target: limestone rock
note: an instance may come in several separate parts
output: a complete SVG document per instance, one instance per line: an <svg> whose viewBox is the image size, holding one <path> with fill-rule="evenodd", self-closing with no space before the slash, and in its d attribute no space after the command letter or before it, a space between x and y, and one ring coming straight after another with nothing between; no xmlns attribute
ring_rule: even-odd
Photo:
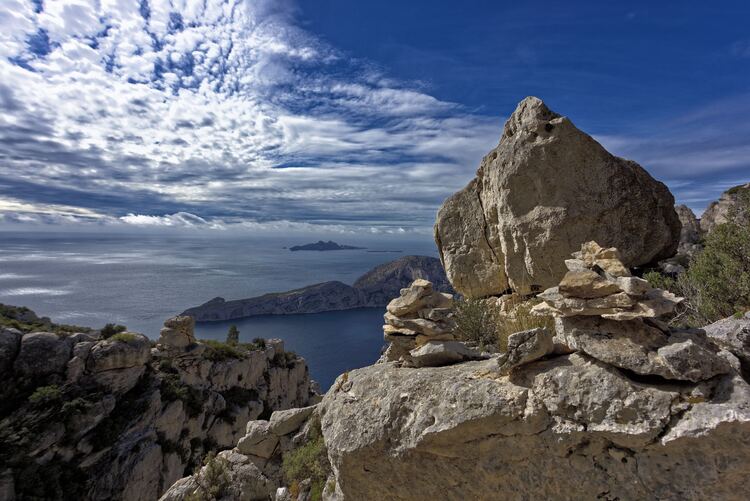
<svg viewBox="0 0 750 501"><path fill-rule="evenodd" d="M700 221L700 226L702 231L707 234L709 233L718 225L726 223L731 212L737 208L737 203L741 195L748 196L750 193L750 183L736 186L724 192L720 197L718 201L712 202L702 215ZM746 221L750 218L750 214L743 213L738 215L741 219Z"/></svg>
<svg viewBox="0 0 750 501"><path fill-rule="evenodd" d="M194 331L195 321L192 317L183 315L170 318L164 322L164 327L160 332L159 344L172 348L182 349L187 347L196 342L194 335Z"/></svg>
<svg viewBox="0 0 750 501"><path fill-rule="evenodd" d="M377 500L386 492L392 500L439 499L694 499L742 499L750 484L746 474L750 465L750 388L741 377L727 375L699 384L678 385L642 382L578 352L517 367L509 377L498 376L494 359L423 370L398 368L393 364L379 364L349 372L347 391L331 389L320 404L322 430L335 475L336 490L346 499Z"/></svg>
<svg viewBox="0 0 750 501"><path fill-rule="evenodd" d="M269 427L270 431L278 436L286 435L298 429L309 417L313 412L316 406L310 406L306 407L276 411L272 414L269 423Z"/></svg>
<svg viewBox="0 0 750 501"><path fill-rule="evenodd" d="M417 367L433 367L447 365L468 360L475 360L481 358L480 353L467 347L465 344L457 341L429 341L420 347L412 350L410 354L413 364Z"/></svg>
<svg viewBox="0 0 750 501"><path fill-rule="evenodd" d="M717 321L703 328L706 335L717 345L729 351L739 358L745 364L750 368L750 311L740 318L731 317Z"/></svg>
<svg viewBox="0 0 750 501"><path fill-rule="evenodd" d="M237 443L237 448L239 452L264 458L270 458L276 448L279 441L279 436L271 432L269 421L251 421L247 423L246 435Z"/></svg>
<svg viewBox="0 0 750 501"><path fill-rule="evenodd" d="M537 328L512 334L508 338L508 343L507 352L499 361L501 365L500 372L506 374L514 368L539 359L553 352L554 350L553 333L544 328Z"/></svg>
<svg viewBox="0 0 750 501"><path fill-rule="evenodd" d="M126 333L132 336L132 340L124 341L102 340L95 344L90 350L87 360L87 370L94 372L100 372L109 370L130 368L144 365L150 359L150 342L147 337L141 334L131 333Z"/></svg>
<svg viewBox="0 0 750 501"><path fill-rule="evenodd" d="M19 352L22 334L19 330L8 328L0 328L0 375L12 368L14 360Z"/></svg>
<svg viewBox="0 0 750 501"><path fill-rule="evenodd" d="M592 270L587 270L583 271L568 271L563 277L558 287L559 292L568 297L589 298L598 298L620 292L618 285L609 281Z"/></svg>
<svg viewBox="0 0 750 501"><path fill-rule="evenodd" d="M656 375L669 379L698 382L720 374L728 373L732 370L727 361L717 354L717 349L701 339L699 335L686 332L673 332L668 335L658 328L650 326L639 319L624 321L618 321L588 316L562 317L556 320L557 336L563 343L574 350L578 350L606 363L644 375Z"/></svg>
<svg viewBox="0 0 750 501"><path fill-rule="evenodd" d="M25 376L36 377L65 372L67 363L71 356L71 342L53 333L45 332L38 332L23 335L18 355L14 363L14 371Z"/></svg>
<svg viewBox="0 0 750 501"><path fill-rule="evenodd" d="M557 284L565 273L564 260L583 243L591 240L619 249L625 267L639 266L672 256L678 245L680 225L669 190L634 162L612 156L593 139L576 128L569 119L550 111L540 99L530 97L523 100L506 123L499 145L483 159L475 178L466 188L449 198L439 210L435 228L436 241L448 276L457 291L469 297L478 297L502 294L508 287L525 293L533 288L545 289Z"/></svg>
<svg viewBox="0 0 750 501"><path fill-rule="evenodd" d="M685 205L677 205L675 208L682 226L679 244L681 250L686 247L701 243L702 231L700 224L693 211Z"/></svg>

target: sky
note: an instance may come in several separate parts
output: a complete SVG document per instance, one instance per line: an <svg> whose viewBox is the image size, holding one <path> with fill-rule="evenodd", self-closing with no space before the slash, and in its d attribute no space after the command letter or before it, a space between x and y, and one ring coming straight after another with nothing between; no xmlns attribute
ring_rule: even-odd
<svg viewBox="0 0 750 501"><path fill-rule="evenodd" d="M535 94L615 154L636 160L698 214L725 189L750 179L750 3L738 1L639 1L623 2L366 0L2 0L0 12L0 227L93 228L167 228L216 231L427 234L442 201L471 180L482 156L497 144L504 122L522 98Z"/></svg>

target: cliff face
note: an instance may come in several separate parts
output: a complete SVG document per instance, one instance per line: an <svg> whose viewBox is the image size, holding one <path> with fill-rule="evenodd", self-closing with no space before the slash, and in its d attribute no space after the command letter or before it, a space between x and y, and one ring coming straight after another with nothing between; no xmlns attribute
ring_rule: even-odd
<svg viewBox="0 0 750 501"><path fill-rule="evenodd" d="M406 256L397 260L378 266L357 279L352 286L336 281L330 281L286 292L268 294L252 298L228 301L218 297L213 299L202 305L186 310L183 314L191 317L200 322L223 321L253 316L270 314L277 315L315 313L366 307L382 307L403 288L408 287L416 278L424 278L433 282L437 290L446 291L452 290L439 259L423 256Z"/></svg>
<svg viewBox="0 0 750 501"><path fill-rule="evenodd" d="M0 375L4 383L0 389L0 498L5 499L103 499L154 500L171 484L200 464L207 452L232 446L244 433L245 423L276 410L306 405L311 397L310 381L304 360L284 351L280 340L257 346L228 347L194 342L191 319L172 319L162 333L162 338L156 346L141 334L119 333L105 339L99 333L37 332L24 333L12 328L0 328Z"/></svg>

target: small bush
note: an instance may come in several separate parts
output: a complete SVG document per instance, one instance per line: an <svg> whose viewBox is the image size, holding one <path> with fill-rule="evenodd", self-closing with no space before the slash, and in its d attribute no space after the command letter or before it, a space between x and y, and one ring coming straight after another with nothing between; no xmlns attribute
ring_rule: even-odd
<svg viewBox="0 0 750 501"><path fill-rule="evenodd" d="M287 484L298 487L301 482L308 478L312 481L310 494L312 500L317 501L321 499L326 480L330 471L330 466L327 455L327 451L320 428L320 421L314 418L311 424L309 441L301 447L284 454L282 470Z"/></svg>
<svg viewBox="0 0 750 501"><path fill-rule="evenodd" d="M201 340L202 343L208 347L208 349L205 354L205 357L213 361L222 361L230 359L238 359L245 358L246 356L245 350L238 346L234 346L220 341L212 340Z"/></svg>
<svg viewBox="0 0 750 501"><path fill-rule="evenodd" d="M160 389L162 400L166 402L181 400L185 406L187 413L189 417L196 417L203 411L203 392L197 389L183 383L177 374L167 373L162 377Z"/></svg>
<svg viewBox="0 0 750 501"><path fill-rule="evenodd" d="M29 402L36 405L49 404L59 402L62 396L62 391L58 385L51 385L39 387L28 397Z"/></svg>
<svg viewBox="0 0 750 501"><path fill-rule="evenodd" d="M112 335L108 339L112 341L129 343L135 341L138 337L132 333L123 332Z"/></svg>
<svg viewBox="0 0 750 501"><path fill-rule="evenodd" d="M494 346L501 351L507 350L507 339L511 334L536 328L554 329L554 321L552 317L531 315L531 309L540 301L533 299L525 300L521 297L513 296L504 303L506 311L502 311L488 299L462 299L456 302L456 334L459 339L476 343L483 348Z"/></svg>
<svg viewBox="0 0 750 501"><path fill-rule="evenodd" d="M675 292L677 280L667 275L665 275L655 270L651 270L643 274L643 279L647 280L652 287Z"/></svg>
<svg viewBox="0 0 750 501"><path fill-rule="evenodd" d="M252 340L252 345L254 345L258 349L262 350L266 348L266 342L264 338L257 337Z"/></svg>
<svg viewBox="0 0 750 501"><path fill-rule="evenodd" d="M108 339L113 336L117 334L125 332L128 328L125 326L111 323L107 323L101 330L100 333L103 339Z"/></svg>
<svg viewBox="0 0 750 501"><path fill-rule="evenodd" d="M186 498L189 501L202 501L217 500L222 498L226 495L229 485L228 465L225 459L219 458L212 452L207 455L204 461L204 469L201 470L201 474L195 477L198 488Z"/></svg>
<svg viewBox="0 0 750 501"><path fill-rule="evenodd" d="M715 227L704 240L704 249L692 259L686 272L679 275L673 283L665 282L659 285L685 298L673 323L694 327L700 327L717 320L750 310L750 226L745 219L750 212L750 191L740 193L735 209L728 214L728 222Z"/></svg>
<svg viewBox="0 0 750 501"><path fill-rule="evenodd" d="M495 344L497 339L497 333L498 311L486 300L465 298L454 302L455 308L456 334L459 339L477 343L482 347L490 346Z"/></svg>
<svg viewBox="0 0 750 501"><path fill-rule="evenodd" d="M532 314L531 309L541 301L537 299L528 299L524 301L520 298L510 299L508 306L508 313L500 316L497 329L497 340L498 348L502 351L506 351L507 347L508 337L512 334L523 331L539 328L543 328L549 331L554 331L554 321L553 317L536 315Z"/></svg>

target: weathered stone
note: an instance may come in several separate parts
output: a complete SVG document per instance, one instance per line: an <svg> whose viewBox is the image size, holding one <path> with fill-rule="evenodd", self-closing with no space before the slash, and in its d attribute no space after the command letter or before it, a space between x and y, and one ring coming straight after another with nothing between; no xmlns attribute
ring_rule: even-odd
<svg viewBox="0 0 750 501"><path fill-rule="evenodd" d="M570 271L566 273L560 282L558 289L560 293L568 297L585 298L597 298L620 292L620 290L616 283L611 282L594 271L588 270L584 271Z"/></svg>
<svg viewBox="0 0 750 501"><path fill-rule="evenodd" d="M413 282L410 287L402 289L400 296L389 302L386 308L388 312L398 316L405 315L416 311L422 308L424 304L422 300L432 293L432 283L426 280L418 279Z"/></svg>
<svg viewBox="0 0 750 501"><path fill-rule="evenodd" d="M288 410L274 411L270 418L269 427L271 432L279 436L286 435L295 431L306 421L315 409L315 406L308 406L308 407L289 409Z"/></svg>
<svg viewBox="0 0 750 501"><path fill-rule="evenodd" d="M173 317L164 322L164 327L160 332L159 344L178 349L186 347L196 342L194 335L195 320L191 317L186 315Z"/></svg>
<svg viewBox="0 0 750 501"><path fill-rule="evenodd" d="M711 232L716 226L728 222L731 212L740 212L734 216L739 217L741 221L747 222L750 218L750 214L739 211L738 203L741 196L750 196L750 183L734 187L722 193L718 201L712 202L702 215L700 221L700 226L702 231L707 234Z"/></svg>
<svg viewBox="0 0 750 501"><path fill-rule="evenodd" d="M20 347L22 334L19 330L8 328L0 328L0 375L12 368L14 360L18 354Z"/></svg>
<svg viewBox="0 0 750 501"><path fill-rule="evenodd" d="M494 361L472 362L427 370L412 370L381 364L349 372L347 392L331 389L321 404L321 421L324 438L336 477L336 487L345 499L376 500L386 491L395 500L434 499L680 499L740 499L748 487L747 469L750 464L750 410L747 384L741 378L728 376L704 383L705 389L698 391L695 386L645 384L629 379L626 374L578 353L556 357L517 367L510 377L497 377Z"/></svg>
<svg viewBox="0 0 750 501"><path fill-rule="evenodd" d="M700 224L693 211L685 205L677 205L675 209L680 221L682 227L680 235L680 251L686 246L697 244L701 243L702 233Z"/></svg>
<svg viewBox="0 0 750 501"><path fill-rule="evenodd" d="M271 432L269 421L251 421L247 423L246 434L237 444L237 449L243 454L249 454L265 458L270 458L276 448L279 441L278 435Z"/></svg>
<svg viewBox="0 0 750 501"><path fill-rule="evenodd" d="M730 372L731 368L726 360L717 355L717 350L693 335L682 332L673 332L670 337L657 328L647 325L642 320L617 321L594 317L563 317L556 319L556 331L558 339L572 349L581 351L603 362L644 375L657 375L667 379L671 379L696 382L708 379L716 375Z"/></svg>
<svg viewBox="0 0 750 501"><path fill-rule="evenodd" d="M439 335L452 332L453 328L452 326L444 322L436 322L421 318L407 318L397 317L387 312L384 316L386 323L400 329L406 329L426 335Z"/></svg>
<svg viewBox="0 0 750 501"><path fill-rule="evenodd" d="M14 363L14 371L21 375L33 377L65 372L67 363L71 357L71 346L70 342L53 333L45 332L38 332L23 335L18 355Z"/></svg>
<svg viewBox="0 0 750 501"><path fill-rule="evenodd" d="M452 364L463 361L481 358L480 354L458 341L435 341L431 340L410 352L412 363L417 367L434 367Z"/></svg>
<svg viewBox="0 0 750 501"><path fill-rule="evenodd" d="M618 287L624 292L631 296L638 297L642 296L652 289L648 281L638 277L618 277L616 281Z"/></svg>
<svg viewBox="0 0 750 501"><path fill-rule="evenodd" d="M717 345L731 352L746 364L750 364L750 311L739 318L731 317L717 321L703 328L706 335Z"/></svg>
<svg viewBox="0 0 750 501"><path fill-rule="evenodd" d="M131 338L126 341L112 340L111 339L100 341L92 347L87 358L87 370L94 372L98 372L116 369L122 369L136 367L144 365L150 359L150 342L147 337L141 334L131 333L125 333Z"/></svg>
<svg viewBox="0 0 750 501"><path fill-rule="evenodd" d="M674 199L665 185L656 181L636 163L612 156L597 142L574 126L570 120L551 111L537 98L530 97L523 100L506 123L498 147L484 157L475 179L465 188L448 199L439 210L435 227L436 241L448 276L457 291L469 297L479 297L502 294L508 287L525 293L535 287L542 289L556 285L565 273L564 260L583 243L591 240L619 249L625 267L639 266L672 256L676 252L681 224L674 209Z"/></svg>
<svg viewBox="0 0 750 501"><path fill-rule="evenodd" d="M537 328L512 334L508 336L507 351L505 355L499 359L500 371L503 374L507 374L514 368L541 358L553 352L554 348L553 337L553 333L544 328Z"/></svg>

